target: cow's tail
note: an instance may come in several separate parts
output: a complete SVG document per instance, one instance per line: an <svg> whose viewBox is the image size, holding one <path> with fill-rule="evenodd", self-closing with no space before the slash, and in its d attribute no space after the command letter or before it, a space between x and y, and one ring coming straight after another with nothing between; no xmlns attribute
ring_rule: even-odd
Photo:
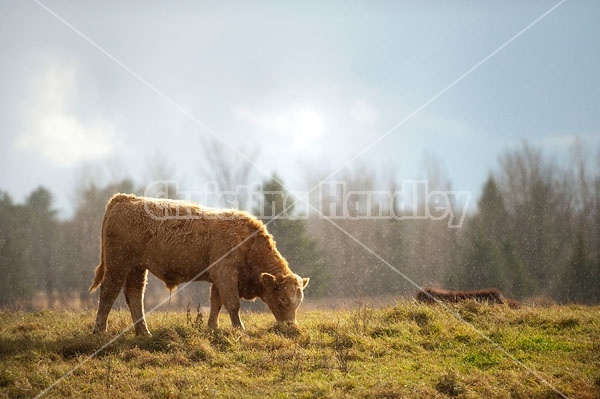
<svg viewBox="0 0 600 399"><path fill-rule="evenodd" d="M106 272L106 268L104 258L104 225L105 221L103 220L102 226L101 243L100 258L100 262L95 270L95 275L92 283L89 288L90 293L91 292L95 291L102 282L104 278Z"/></svg>
<svg viewBox="0 0 600 399"><path fill-rule="evenodd" d="M96 290L103 280L104 279L105 271L104 263L102 262L96 267L95 272L95 276L93 280L92 284L89 288L89 291L92 292Z"/></svg>

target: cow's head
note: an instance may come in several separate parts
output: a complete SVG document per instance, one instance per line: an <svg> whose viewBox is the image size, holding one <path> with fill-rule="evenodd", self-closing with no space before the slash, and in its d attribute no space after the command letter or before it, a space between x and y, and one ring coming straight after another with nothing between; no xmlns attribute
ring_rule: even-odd
<svg viewBox="0 0 600 399"><path fill-rule="evenodd" d="M309 278L303 278L293 273L283 276L277 277L268 273L261 273L260 280L264 288L262 298L274 315L278 322L287 322L296 323L296 311L302 302L304 296L303 289L309 284Z"/></svg>

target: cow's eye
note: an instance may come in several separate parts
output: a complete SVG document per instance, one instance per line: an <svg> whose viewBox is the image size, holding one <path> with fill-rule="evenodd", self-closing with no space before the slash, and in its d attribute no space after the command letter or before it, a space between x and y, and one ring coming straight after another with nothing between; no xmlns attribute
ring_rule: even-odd
<svg viewBox="0 0 600 399"><path fill-rule="evenodd" d="M282 296L279 298L280 302L284 303L288 303L286 302L288 301L286 297Z"/></svg>

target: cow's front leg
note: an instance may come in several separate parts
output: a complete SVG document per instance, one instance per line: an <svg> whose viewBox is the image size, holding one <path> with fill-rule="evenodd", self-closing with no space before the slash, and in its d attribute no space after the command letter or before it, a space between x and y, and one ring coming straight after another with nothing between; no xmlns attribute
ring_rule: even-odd
<svg viewBox="0 0 600 399"><path fill-rule="evenodd" d="M208 323L208 327L214 329L218 329L218 318L222 305L222 301L217 288L214 283L211 287L210 296L210 313Z"/></svg>
<svg viewBox="0 0 600 399"><path fill-rule="evenodd" d="M215 284L217 287L219 296L222 303L230 316L232 326L236 328L245 329L239 315L240 311L240 300L239 296L237 275L234 273L224 273L219 281ZM212 310L212 303L211 308Z"/></svg>
<svg viewBox="0 0 600 399"><path fill-rule="evenodd" d="M240 318L240 299L237 295L237 289L236 292L236 296L232 295L222 299L224 304L224 305L230 316L231 321L233 328L245 329L245 328Z"/></svg>

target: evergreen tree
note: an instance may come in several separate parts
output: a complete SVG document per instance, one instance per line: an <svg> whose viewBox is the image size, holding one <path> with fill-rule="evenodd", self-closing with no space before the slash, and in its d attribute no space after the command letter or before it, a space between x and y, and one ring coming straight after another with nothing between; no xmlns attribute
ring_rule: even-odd
<svg viewBox="0 0 600 399"><path fill-rule="evenodd" d="M502 241L506 233L509 219L509 215L506 209L503 196L493 176L490 175L484 184L482 191L482 196L478 202L479 216L477 221L486 236L495 241Z"/></svg>
<svg viewBox="0 0 600 399"><path fill-rule="evenodd" d="M522 259L517 246L510 236L503 239L503 247L504 267L506 271L508 283L505 294L511 297L519 299L529 296L535 291L535 282L530 276Z"/></svg>
<svg viewBox="0 0 600 399"><path fill-rule="evenodd" d="M472 229L467 236L469 242L463 260L462 271L458 273L459 281L451 278L450 281L459 288L466 288L470 289L496 287L504 291L506 295L519 298L530 295L533 287L533 282L527 271L517 246L512 238L511 227L511 218L505 206L503 195L494 178L490 175L483 186L482 195L478 203L478 213L472 221Z"/></svg>
<svg viewBox="0 0 600 399"><path fill-rule="evenodd" d="M327 276L324 265L316 246L316 241L308 234L305 221L294 217L294 199L288 195L276 176L270 180L263 183L263 202L256 207L254 211L267 224L268 231L275 237L277 248L289 263L292 270L302 276L311 278L310 291L315 295L322 295L326 293L327 285Z"/></svg>
<svg viewBox="0 0 600 399"><path fill-rule="evenodd" d="M506 286L506 273L503 256L495 242L485 235L481 228L474 229L472 238L464 260L463 272L459 275L459 280L454 282L460 289L476 289L496 287L503 290Z"/></svg>
<svg viewBox="0 0 600 399"><path fill-rule="evenodd" d="M569 302L584 303L591 303L595 292L597 288L594 285L594 274L594 266L588 258L584 237L582 233L578 231L575 243L572 258L567 269L563 287L565 291L565 297Z"/></svg>
<svg viewBox="0 0 600 399"><path fill-rule="evenodd" d="M18 300L32 294L33 290L33 274L31 270L28 266L23 255L25 247L25 235L23 229L24 224L22 220L23 211L21 206L14 205L8 194L0 192L0 276L0 306L6 306L15 305Z"/></svg>
<svg viewBox="0 0 600 399"><path fill-rule="evenodd" d="M50 305L53 301L58 282L57 278L58 272L56 260L56 256L58 227L58 222L56 218L56 211L52 209L53 197L49 190L43 187L39 187L31 193L28 197L24 208L25 212L25 226L27 243L25 254L27 261L35 276L34 284L38 290L43 290Z"/></svg>
<svg viewBox="0 0 600 399"><path fill-rule="evenodd" d="M591 273L590 284L592 291L590 297L590 303L595 304L600 303L600 254L594 263L593 262Z"/></svg>

